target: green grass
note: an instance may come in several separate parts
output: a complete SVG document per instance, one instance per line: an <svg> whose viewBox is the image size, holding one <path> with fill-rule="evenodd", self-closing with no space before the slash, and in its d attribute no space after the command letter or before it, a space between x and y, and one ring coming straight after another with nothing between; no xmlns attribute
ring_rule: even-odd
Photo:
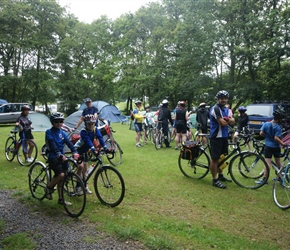
<svg viewBox="0 0 290 250"><path fill-rule="evenodd" d="M109 208L100 204L95 195L87 196L88 200L86 208L79 220L94 225L97 230L112 235L121 240L138 240L150 249L288 249L290 240L289 229L290 210L283 211L276 207L272 199L272 180L268 185L257 190L249 190L241 188L230 182L227 189L223 190L212 187L210 174L201 180L194 180L184 177L177 166L179 152L172 149L163 148L157 151L153 145L146 145L142 148L135 148L135 132L128 129L128 125L113 124L113 128L118 132L114 136L124 151L122 164L117 167L123 175L126 186L126 193L123 201L117 208ZM46 200L39 202L32 198L29 192L27 181L28 168L20 166L16 160L9 162L4 158L4 145L10 128L0 128L0 163L2 170L0 177L0 189L11 189L18 193L14 196L29 205L33 205L30 209L45 212L47 216L52 216L56 212L63 214L62 224L73 223L73 219L69 218L61 207L56 204L56 196L53 201ZM44 132L35 132L36 143L40 148L44 142ZM88 242L93 242L92 238L83 238ZM88 184L93 190L92 179Z"/></svg>

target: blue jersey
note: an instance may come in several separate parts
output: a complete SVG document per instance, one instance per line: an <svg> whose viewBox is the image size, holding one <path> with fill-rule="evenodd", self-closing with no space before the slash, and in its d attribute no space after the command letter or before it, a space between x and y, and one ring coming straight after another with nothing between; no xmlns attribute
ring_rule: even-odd
<svg viewBox="0 0 290 250"><path fill-rule="evenodd" d="M83 110L82 115L84 117L89 114L96 115L94 114L98 114L98 109L95 107L93 106L89 108L86 108Z"/></svg>
<svg viewBox="0 0 290 250"><path fill-rule="evenodd" d="M218 104L217 104L213 106L210 111L210 138L228 138L228 127L226 126L220 126L217 120L224 117L228 117L228 108L225 107Z"/></svg>
<svg viewBox="0 0 290 250"><path fill-rule="evenodd" d="M64 145L66 144L74 154L75 153L77 152L74 146L71 142L66 134L63 130L53 127L52 128L47 130L45 135L45 139L47 147L49 151L49 155L48 158L55 158L59 156L60 154L64 154Z"/></svg>
<svg viewBox="0 0 290 250"><path fill-rule="evenodd" d="M281 138L282 134L282 129L280 125L276 123L272 122L265 122L261 128L261 130L265 135L265 145L272 148L280 148L280 147L279 143L274 140L275 135L276 136L280 138Z"/></svg>

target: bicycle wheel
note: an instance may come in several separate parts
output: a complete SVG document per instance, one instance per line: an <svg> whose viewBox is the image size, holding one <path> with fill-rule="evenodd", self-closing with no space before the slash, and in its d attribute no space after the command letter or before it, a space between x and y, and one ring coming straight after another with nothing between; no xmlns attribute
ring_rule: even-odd
<svg viewBox="0 0 290 250"><path fill-rule="evenodd" d="M41 154L46 161L48 158L48 154L46 144L44 144L41 149Z"/></svg>
<svg viewBox="0 0 290 250"><path fill-rule="evenodd" d="M290 169L289 164L286 168L282 169L280 176L279 178L278 174L274 182L272 193L274 202L278 207L282 209L286 209L290 208Z"/></svg>
<svg viewBox="0 0 290 250"><path fill-rule="evenodd" d="M12 136L9 136L6 141L5 146L5 156L8 161L12 161L13 160L15 156L15 152L14 139Z"/></svg>
<svg viewBox="0 0 290 250"><path fill-rule="evenodd" d="M78 217L83 213L86 203L86 192L84 184L82 180L78 175L73 172L68 172L68 173L65 177L62 183L62 192L63 202L64 208L68 215L72 217ZM83 195L77 195L76 192L76 188L79 187L83 190L82 191Z"/></svg>
<svg viewBox="0 0 290 250"><path fill-rule="evenodd" d="M47 170L47 167L41 162L35 162L30 168L28 174L29 189L33 197L39 200L43 200L45 196L45 189L47 185L50 180L49 174Z"/></svg>
<svg viewBox="0 0 290 250"><path fill-rule="evenodd" d="M261 187L268 181L269 175L269 168L264 158L256 153L248 152L242 152L234 157L231 161L229 167L229 172L232 179L235 183L241 187L252 189L256 189ZM264 175L264 168L266 172L265 177L263 182L256 183L258 179Z"/></svg>
<svg viewBox="0 0 290 250"><path fill-rule="evenodd" d="M115 141L109 140L106 142L107 148L111 150L112 153L106 154L107 158L109 161L113 166L117 166L121 164L122 162L122 156L123 152L121 148L117 142Z"/></svg>
<svg viewBox="0 0 290 250"><path fill-rule="evenodd" d="M204 149L200 148L199 149L198 157L194 159L190 160L187 159L183 159L180 153L178 160L178 164L181 171L186 177L197 179L201 179L205 177L208 173L209 172L210 160L209 156Z"/></svg>
<svg viewBox="0 0 290 250"><path fill-rule="evenodd" d="M155 146L156 142L156 130L157 129L153 128L150 130L151 137L151 141Z"/></svg>
<svg viewBox="0 0 290 250"><path fill-rule="evenodd" d="M155 147L157 150L161 148L162 146L162 133L160 132L159 131L156 135L155 143Z"/></svg>
<svg viewBox="0 0 290 250"><path fill-rule="evenodd" d="M102 204L112 207L118 206L122 201L124 197L125 193L125 184L122 176L118 170L108 165L105 165L100 167L97 171L95 175L94 182L94 187L96 195Z"/></svg>
<svg viewBox="0 0 290 250"><path fill-rule="evenodd" d="M33 164L35 161L37 157L38 153L38 149L34 141L30 140L26 140L23 142L21 142L21 144L18 150L17 155L17 159L20 165L24 166L28 166ZM32 145L33 145L33 150L31 156L31 158L26 158L29 150L29 146L28 143Z"/></svg>
<svg viewBox="0 0 290 250"><path fill-rule="evenodd" d="M71 158L69 158L67 159L68 167L69 171L72 172L76 173L77 171L78 166L76 161Z"/></svg>

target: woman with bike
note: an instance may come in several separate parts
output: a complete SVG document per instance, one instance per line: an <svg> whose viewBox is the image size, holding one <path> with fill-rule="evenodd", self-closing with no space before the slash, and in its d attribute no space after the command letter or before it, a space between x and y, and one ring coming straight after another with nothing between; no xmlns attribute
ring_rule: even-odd
<svg viewBox="0 0 290 250"><path fill-rule="evenodd" d="M95 126L96 120L94 115L90 114L89 114L84 117L85 128L81 130L80 134L81 138L80 139L75 145L80 156L80 160L83 161L78 165L78 169L77 174L85 180L86 179L86 175L88 168L89 155L87 154L90 152L97 156L97 150L95 146L94 145L94 140L97 138L100 144L106 152L109 152L106 145L102 135L98 128ZM82 195L82 188L78 186L77 187L76 191L78 195ZM92 192L92 190L91 192L87 186L86 189L86 193L91 194Z"/></svg>
<svg viewBox="0 0 290 250"><path fill-rule="evenodd" d="M27 105L23 105L21 108L21 113L20 117L18 117L15 125L19 128L19 135L22 140L23 146L23 153L25 157L25 161L31 164L34 160L32 157L32 153L34 149L34 144L29 141L34 141L34 138L31 132L32 128L32 122L29 116L30 107ZM28 141L25 140L28 139Z"/></svg>
<svg viewBox="0 0 290 250"><path fill-rule="evenodd" d="M62 113L56 112L51 115L50 120L53 128L48 129L45 134L45 139L47 147L49 151L48 158L48 162L49 166L53 171L55 175L54 176L50 183L47 184L45 191L47 199L52 200L52 194L56 185L57 185L59 199L58 200L58 204L64 204L64 201L62 195L61 185L62 181L65 176L65 172L68 168L67 160L64 154L64 145L66 144L70 149L73 153L73 157L77 160L80 156L74 146L69 139L66 134L61 128L64 121L64 117ZM65 203L69 206L70 204Z"/></svg>
<svg viewBox="0 0 290 250"><path fill-rule="evenodd" d="M176 142L175 150L178 150L178 144L180 143L180 139L182 142L186 141L187 129L187 121L189 120L187 111L185 108L185 101L181 101L179 102L179 106L176 110L175 114L174 119L176 126L176 133L175 144Z"/></svg>

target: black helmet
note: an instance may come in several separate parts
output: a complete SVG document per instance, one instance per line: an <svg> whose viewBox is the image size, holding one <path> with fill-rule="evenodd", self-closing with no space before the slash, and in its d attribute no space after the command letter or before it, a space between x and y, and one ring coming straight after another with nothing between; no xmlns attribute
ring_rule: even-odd
<svg viewBox="0 0 290 250"><path fill-rule="evenodd" d="M86 123L95 123L96 121L96 119L94 115L92 114L87 114L86 116L85 114L84 121Z"/></svg>
<svg viewBox="0 0 290 250"><path fill-rule="evenodd" d="M179 101L179 105L182 107L185 107L186 105L185 101Z"/></svg>
<svg viewBox="0 0 290 250"><path fill-rule="evenodd" d="M238 109L239 112L243 112L247 111L247 108L243 106L240 106Z"/></svg>
<svg viewBox="0 0 290 250"><path fill-rule="evenodd" d="M29 105L23 105L21 108L22 113L24 110L31 110Z"/></svg>
<svg viewBox="0 0 290 250"><path fill-rule="evenodd" d="M88 102L92 102L92 100L91 99L87 97L87 98L84 99L85 104L86 103Z"/></svg>
<svg viewBox="0 0 290 250"><path fill-rule="evenodd" d="M276 109L273 113L274 119L284 119L286 116L284 111L282 110L277 109L277 111Z"/></svg>
<svg viewBox="0 0 290 250"><path fill-rule="evenodd" d="M63 114L59 112L54 112L56 113L51 114L50 119L51 122L56 121L63 121L64 119L64 115Z"/></svg>
<svg viewBox="0 0 290 250"><path fill-rule="evenodd" d="M223 98L229 98L229 93L227 91L223 90L219 91L216 95L217 100L218 99Z"/></svg>

